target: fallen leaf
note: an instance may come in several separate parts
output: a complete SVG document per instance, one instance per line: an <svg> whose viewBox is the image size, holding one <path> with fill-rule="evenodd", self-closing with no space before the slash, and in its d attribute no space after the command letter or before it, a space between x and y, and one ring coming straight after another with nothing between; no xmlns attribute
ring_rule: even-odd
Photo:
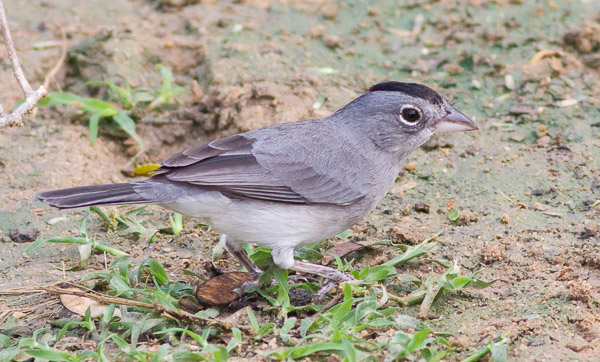
<svg viewBox="0 0 600 362"><path fill-rule="evenodd" d="M90 308L91 317L96 318L103 315L105 311L109 306L109 305L99 303L98 301L86 297L68 294L61 294L60 299L63 305L70 311L81 316L85 316L86 310ZM81 289L70 287L63 290L67 290L81 292ZM113 315L121 317L121 313L119 309L115 309Z"/></svg>
<svg viewBox="0 0 600 362"><path fill-rule="evenodd" d="M327 253L333 254L342 257L350 253L364 249L364 246L356 243L350 242L346 242L335 246L327 251Z"/></svg>
<svg viewBox="0 0 600 362"><path fill-rule="evenodd" d="M201 284L196 290L196 296L200 303L211 305L225 305L239 298L239 294L235 291L240 289L244 283L253 281L252 277L249 273L237 272L230 272L212 278Z"/></svg>

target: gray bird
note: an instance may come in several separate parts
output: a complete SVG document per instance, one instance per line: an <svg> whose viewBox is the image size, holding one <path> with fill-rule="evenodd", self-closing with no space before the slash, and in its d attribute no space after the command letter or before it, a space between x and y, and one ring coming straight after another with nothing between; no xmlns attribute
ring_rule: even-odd
<svg viewBox="0 0 600 362"><path fill-rule="evenodd" d="M384 197L394 183L405 157L437 134L477 130L477 126L435 91L423 85L414 83L388 82L375 85L367 92L328 117L281 124L220 139L185 150L166 159L149 179L137 182L78 187L39 193L36 198L57 208L73 208L90 206L156 203L166 208L207 222L217 231L226 235L226 247L256 279L263 273L252 262L242 248L243 243L255 243L271 247L273 262L281 268L319 275L329 280L315 295L320 298L339 283L353 279L350 275L332 268L296 260L293 256L294 248L323 240L344 231L367 215Z"/></svg>

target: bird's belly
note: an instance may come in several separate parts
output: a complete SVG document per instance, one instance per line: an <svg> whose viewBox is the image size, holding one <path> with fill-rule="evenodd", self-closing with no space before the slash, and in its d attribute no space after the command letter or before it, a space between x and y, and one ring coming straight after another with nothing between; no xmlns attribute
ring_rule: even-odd
<svg viewBox="0 0 600 362"><path fill-rule="evenodd" d="M214 230L221 233L227 234L231 241L240 243L247 242L255 243L273 247L305 245L326 239L343 231L362 218L368 211L362 213L354 206L306 205L294 205L281 203L241 200L232 200L219 193L214 193L191 199L179 200L173 203L163 204L161 206L188 216L196 217L209 223Z"/></svg>

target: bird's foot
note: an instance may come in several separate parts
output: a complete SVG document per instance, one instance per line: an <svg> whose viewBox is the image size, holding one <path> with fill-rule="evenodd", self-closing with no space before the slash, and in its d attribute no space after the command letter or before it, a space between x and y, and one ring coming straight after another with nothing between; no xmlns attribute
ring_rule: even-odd
<svg viewBox="0 0 600 362"><path fill-rule="evenodd" d="M317 304L323 304L325 296L328 293L336 287L339 283L339 282L329 280L331 281L326 282L315 294L313 298L314 303Z"/></svg>
<svg viewBox="0 0 600 362"><path fill-rule="evenodd" d="M259 286L259 278L254 278L256 279L244 282L240 285L239 292L240 295L248 293L250 291L246 289L251 289L260 287Z"/></svg>
<svg viewBox="0 0 600 362"><path fill-rule="evenodd" d="M288 281L295 284L301 283L305 283L309 281L308 276L302 273L297 273L299 274L296 274L288 276Z"/></svg>
<svg viewBox="0 0 600 362"><path fill-rule="evenodd" d="M293 265L290 269L303 273L318 275L329 280L315 293L314 302L321 305L326 294L335 288L339 283L354 280L354 277L349 274L333 268L321 265L304 262L295 260Z"/></svg>

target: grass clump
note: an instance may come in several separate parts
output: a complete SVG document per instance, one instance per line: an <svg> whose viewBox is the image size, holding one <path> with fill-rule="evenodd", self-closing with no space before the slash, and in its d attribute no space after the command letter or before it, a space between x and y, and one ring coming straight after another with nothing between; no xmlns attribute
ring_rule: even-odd
<svg viewBox="0 0 600 362"><path fill-rule="evenodd" d="M431 305L458 290L469 287L484 288L492 284L477 278L477 272L464 277L458 264L441 260L425 259L437 245L433 237L413 246L397 245L403 253L384 263L355 270L354 260L344 261L336 257L338 269L352 273L356 280L345 284L327 305L297 304L291 296L294 288L315 292L320 287L314 282L291 282L287 271L272 265L269 248L247 246L251 259L266 271L262 278L262 286L253 290L256 294L242 298L248 301L230 322L225 322L228 312L212 308L189 313L189 302L197 304L194 286L183 280L174 279L157 259L147 258L135 264L128 255L113 254L114 258L107 269L90 273L81 280L78 289L88 292L81 297L84 301L90 293L106 297L100 313L91 306L78 316L59 319L35 331L32 337L16 338L0 333L0 358L32 357L49 360L79 361L88 360L104 361L116 359L146 361L173 360L200 360L223 361L235 356L243 358L261 358L275 360L320 359L334 354L344 361L370 360L375 361L416 360L433 361L456 357L454 348L449 342L450 333L436 330L425 323ZM144 208L108 213L96 208L92 211L111 229L139 236L150 242L158 229L149 227L144 220ZM433 261L443 272L431 272L423 280L411 275L398 273L397 266L419 258L423 261ZM103 251L88 234L87 223L91 212L87 210L82 219L78 236L71 241L48 239L41 242L69 242ZM476 360L487 354L500 361L506 356L507 338L492 341L469 359ZM322 257L316 246L297 248L295 257L314 262ZM180 216L170 217L169 234L177 235L183 226ZM74 348L66 345L73 338L85 341ZM182 275L194 273L182 269Z"/></svg>
<svg viewBox="0 0 600 362"><path fill-rule="evenodd" d="M175 96L183 92L183 88L173 84L173 75L170 69L161 65L159 69L162 79L160 87L131 87L129 82L125 81L125 85L121 87L111 81L96 81L88 82L87 86L97 86L106 87L109 91L104 100L82 96L67 92L51 92L38 103L43 106L50 106L65 105L77 108L83 111L85 115L89 115L89 137L92 144L96 142L100 125L102 120L111 121L139 145L140 152L144 150L143 142L137 133L135 120L139 114L145 111L151 111L169 104ZM110 122L105 125L110 126Z"/></svg>

